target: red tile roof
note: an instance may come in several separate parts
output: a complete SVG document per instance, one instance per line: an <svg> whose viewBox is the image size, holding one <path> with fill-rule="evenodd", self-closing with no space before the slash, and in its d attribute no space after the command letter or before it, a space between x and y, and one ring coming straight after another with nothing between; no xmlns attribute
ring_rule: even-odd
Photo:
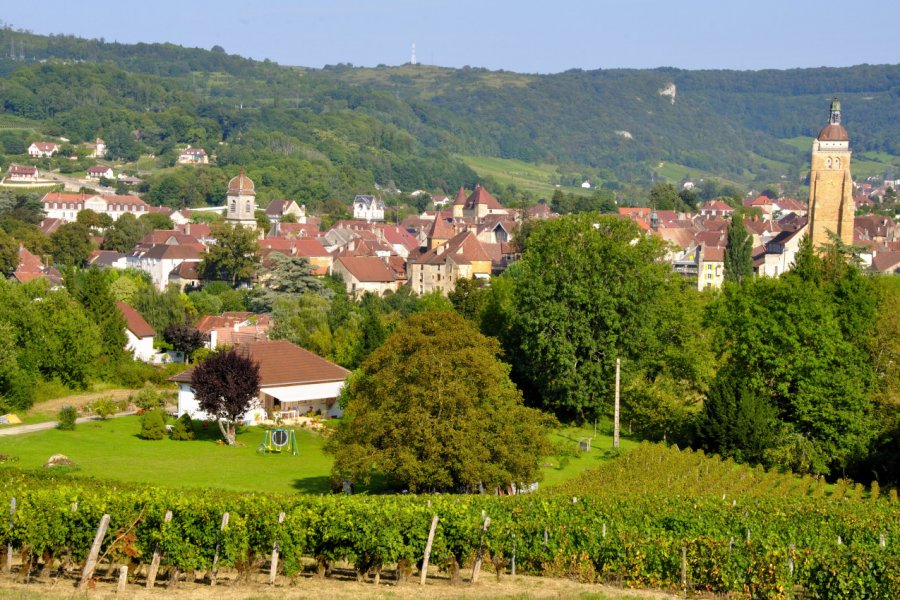
<svg viewBox="0 0 900 600"><path fill-rule="evenodd" d="M299 385L339 381L345 380L350 371L287 341L277 340L273 341L256 341L237 345L234 350L257 363L260 368L260 388L290 385ZM193 367L171 378L170 380L183 383L191 383Z"/></svg>
<svg viewBox="0 0 900 600"><path fill-rule="evenodd" d="M465 208L468 210L473 210L476 206L483 205L490 209L503 209L502 205L484 188L480 184L475 186L475 189L472 194L465 200Z"/></svg>
<svg viewBox="0 0 900 600"><path fill-rule="evenodd" d="M138 312L128 305L121 301L117 301L116 306L122 314L125 320L127 329L138 338L142 338L146 337L155 336L156 332Z"/></svg>
<svg viewBox="0 0 900 600"><path fill-rule="evenodd" d="M453 206L465 206L466 204L467 196L463 187L460 187L457 193L453 202Z"/></svg>
<svg viewBox="0 0 900 600"><path fill-rule="evenodd" d="M318 258L330 256L328 252L324 247L319 240L312 238L299 238L294 240L293 241L293 247L296 255L309 258Z"/></svg>
<svg viewBox="0 0 900 600"><path fill-rule="evenodd" d="M392 282L396 280L393 274L379 257L372 256L343 256L335 259L336 263L340 262L344 269L360 282Z"/></svg>
<svg viewBox="0 0 900 600"><path fill-rule="evenodd" d="M458 234L443 244L429 250L416 259L415 262L421 264L444 264L446 260L451 260L457 264L464 264L476 261L492 261L491 257L473 232L467 231Z"/></svg>
<svg viewBox="0 0 900 600"><path fill-rule="evenodd" d="M11 175L35 175L37 172L37 168L33 166L20 165L16 164L11 164L8 171Z"/></svg>

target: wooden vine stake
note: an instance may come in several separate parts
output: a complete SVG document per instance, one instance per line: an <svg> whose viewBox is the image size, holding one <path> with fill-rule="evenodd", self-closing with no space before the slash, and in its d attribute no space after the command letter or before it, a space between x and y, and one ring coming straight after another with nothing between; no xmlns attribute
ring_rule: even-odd
<svg viewBox="0 0 900 600"><path fill-rule="evenodd" d="M11 542L7 544L7 550L5 570L7 574L11 573L11 567L12 563L13 551L12 543ZM16 509L16 498L12 496L10 504L10 529L12 530L15 511Z"/></svg>
<svg viewBox="0 0 900 600"><path fill-rule="evenodd" d="M217 543L213 561L210 573L210 586L216 586L217 566L219 555L220 543ZM229 518L229 513L225 512L223 515L221 524L220 531L224 532L228 524Z"/></svg>
<svg viewBox="0 0 900 600"><path fill-rule="evenodd" d="M279 554L279 549L278 540L276 539L273 545L269 577L269 585L274 585L275 584L277 569ZM286 516L284 512L279 513L278 522L280 526L283 523Z"/></svg>
<svg viewBox="0 0 900 600"><path fill-rule="evenodd" d="M480 540L475 562L473 566L473 570L471 580L472 583L477 583L478 578L483 560L483 548L484 536L490 523L490 518L485 516L481 539Z"/></svg>
<svg viewBox="0 0 900 600"><path fill-rule="evenodd" d="M438 516L436 514L433 518L430 528L425 550L421 572L420 585L425 585L427 577L427 572L429 560L437 525L439 520Z"/></svg>
<svg viewBox="0 0 900 600"><path fill-rule="evenodd" d="M683 591L686 598L687 596L687 570L686 551L686 547L681 547L681 559L682 583Z"/></svg>
<svg viewBox="0 0 900 600"><path fill-rule="evenodd" d="M154 587L160 564L162 552L158 543L154 550L146 581L146 588L151 589ZM168 523L171 522L173 516L171 510L167 510L164 517L164 523Z"/></svg>
<svg viewBox="0 0 900 600"><path fill-rule="evenodd" d="M108 527L110 519L110 514L104 514L100 523L87 559L86 559L84 568L78 588L79 592L85 590L88 583L91 579L95 570L100 549Z"/></svg>
<svg viewBox="0 0 900 600"><path fill-rule="evenodd" d="M128 570L128 566L122 565L119 570L119 576L117 588L117 594L120 594L124 592L126 587L127 582Z"/></svg>

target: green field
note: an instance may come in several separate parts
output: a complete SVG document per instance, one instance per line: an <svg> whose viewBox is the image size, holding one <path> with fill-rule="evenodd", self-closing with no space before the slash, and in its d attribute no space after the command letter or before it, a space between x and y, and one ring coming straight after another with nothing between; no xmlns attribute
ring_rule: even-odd
<svg viewBox="0 0 900 600"><path fill-rule="evenodd" d="M182 488L210 487L237 491L328 493L332 458L323 451L325 439L321 434L302 429L296 431L300 455L259 455L255 450L264 437L264 430L257 427L244 428L238 435L239 447L229 447L219 444L219 429L213 425L200 429L199 439L191 441L150 441L139 438L139 416L114 419L80 424L71 433L54 429L34 433L0 438L0 454L15 457L14 466L26 469L40 468L51 455L62 453L77 464L77 475ZM612 448L612 436L599 434L594 438L591 453L577 453L578 439L593 436L593 429L563 428L549 433L551 440L562 453L545 459L543 488L569 480L611 458L604 450ZM632 449L637 443L622 439L622 450Z"/></svg>
<svg viewBox="0 0 900 600"><path fill-rule="evenodd" d="M562 186L558 187L550 182L552 177L556 176L556 166L547 164L538 165L517 160L492 157L460 155L460 159L482 177L491 177L503 185L513 184L522 190L528 191L540 198L550 199L555 190L560 188L563 192L584 195L590 195L592 191L578 187Z"/></svg>
<svg viewBox="0 0 900 600"><path fill-rule="evenodd" d="M883 152L862 152L852 154L851 171L856 181L872 176L881 177L889 167L893 166L896 173L900 168L900 158ZM811 152L812 138L804 136L797 137L780 140L805 152ZM851 139L851 151L853 145Z"/></svg>

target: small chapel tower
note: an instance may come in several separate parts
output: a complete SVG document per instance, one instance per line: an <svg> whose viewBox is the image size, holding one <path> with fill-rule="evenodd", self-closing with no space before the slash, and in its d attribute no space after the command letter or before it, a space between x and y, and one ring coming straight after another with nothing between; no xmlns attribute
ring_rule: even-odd
<svg viewBox="0 0 900 600"><path fill-rule="evenodd" d="M255 216L256 207L254 183L244 174L243 167L239 175L233 178L229 182L226 200L227 209L226 216L226 222L232 225L238 225L255 228L257 227Z"/></svg>
<svg viewBox="0 0 900 600"><path fill-rule="evenodd" d="M849 135L841 123L841 105L836 97L831 104L829 122L819 133L812 146L810 180L809 213L809 229L813 248L817 249L830 242L829 232L838 236L843 243L849 245L853 243L854 216L853 185L850 170L851 152L849 148Z"/></svg>

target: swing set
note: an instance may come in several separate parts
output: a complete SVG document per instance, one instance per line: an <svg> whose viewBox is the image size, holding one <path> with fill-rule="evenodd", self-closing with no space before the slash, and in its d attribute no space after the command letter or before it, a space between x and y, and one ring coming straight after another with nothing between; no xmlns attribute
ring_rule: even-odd
<svg viewBox="0 0 900 600"><path fill-rule="evenodd" d="M257 453L262 454L272 454L289 453L294 456L299 456L299 449L294 430L278 429L266 430L263 442L257 447Z"/></svg>

